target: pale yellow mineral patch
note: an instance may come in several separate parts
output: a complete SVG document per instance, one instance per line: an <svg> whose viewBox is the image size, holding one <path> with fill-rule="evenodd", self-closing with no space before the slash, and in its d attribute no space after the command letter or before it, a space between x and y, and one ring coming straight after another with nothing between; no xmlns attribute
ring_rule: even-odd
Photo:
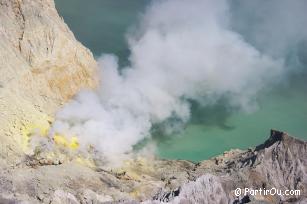
<svg viewBox="0 0 307 204"><path fill-rule="evenodd" d="M46 115L42 115L39 120L38 120L34 123L27 122L22 125L21 128L21 136L22 134L21 145L22 149L24 152L28 152L29 150L29 146L30 140L32 136L38 136L47 137L50 128L50 124L52 120L52 119Z"/></svg>
<svg viewBox="0 0 307 204"><path fill-rule="evenodd" d="M79 148L79 143L77 137L71 137L69 140L68 138L64 136L59 134L55 134L53 137L53 139L56 145L62 146L68 148L72 150L75 150Z"/></svg>

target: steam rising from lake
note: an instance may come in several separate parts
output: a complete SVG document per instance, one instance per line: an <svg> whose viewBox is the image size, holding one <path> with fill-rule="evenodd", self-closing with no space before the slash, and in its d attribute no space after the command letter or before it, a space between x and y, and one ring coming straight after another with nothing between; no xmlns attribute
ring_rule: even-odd
<svg viewBox="0 0 307 204"><path fill-rule="evenodd" d="M58 113L51 134L55 132L70 136L77 136L83 146L92 145L105 156L109 158L131 152L134 146L144 139L149 137L153 125L164 123L164 130L167 135L189 121L190 117L190 100L204 107L214 104L222 99L226 99L228 108L235 108L244 111L254 111L257 107L256 99L259 92L285 80L290 73L298 72L303 65L299 44L305 40L307 35L307 17L305 13L307 6L306 1L256 1L241 1L187 0L156 0L150 5L142 17L139 27L128 37L131 53L129 67L119 68L117 57L113 55L102 55L97 62L101 68L101 83L96 92L88 91L82 91ZM290 62L296 66L287 66ZM258 14L260 10L262 15Z"/></svg>

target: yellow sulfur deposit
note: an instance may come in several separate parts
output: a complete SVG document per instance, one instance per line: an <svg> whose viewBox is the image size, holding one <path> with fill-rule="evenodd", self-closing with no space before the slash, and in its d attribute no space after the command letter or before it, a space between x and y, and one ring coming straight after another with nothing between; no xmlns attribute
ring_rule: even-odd
<svg viewBox="0 0 307 204"><path fill-rule="evenodd" d="M70 140L65 137L65 136L57 134L55 134L53 138L55 143L55 144L63 146L69 148L73 150L77 149L79 147L79 143L77 138L75 137L71 137Z"/></svg>
<svg viewBox="0 0 307 204"><path fill-rule="evenodd" d="M21 144L24 152L30 151L29 150L29 144L31 137L32 136L36 135L37 136L47 137L50 129L50 123L47 121L53 121L47 116L43 117L42 117L40 121L35 123L24 123L21 128L22 138ZM65 147L74 150L78 148L79 147L79 143L77 138L72 136L69 140L68 138L64 136L59 134L54 134L53 139L56 145L64 146Z"/></svg>
<svg viewBox="0 0 307 204"><path fill-rule="evenodd" d="M33 153L29 144L31 140L31 137L35 136L42 137L49 137L53 140L55 145L59 147L63 147L67 149L73 150L77 150L80 145L77 137L68 137L57 133L50 136L49 131L50 131L52 119L45 117L41 117L41 120L36 120L36 123L24 122L21 124L21 128L22 138L21 142L24 153ZM82 165L87 167L94 168L96 163L91 158L85 158L81 155L74 155L71 159ZM44 155L46 159L52 161L56 159L63 161L66 159L66 155L60 153L54 149L54 151L46 152L45 151Z"/></svg>
<svg viewBox="0 0 307 204"><path fill-rule="evenodd" d="M44 137L47 136L50 128L50 124L51 123L47 122L52 120L47 116L46 116L42 118L41 119L39 122L33 123L27 123L27 122L22 125L21 128L22 139L21 144L23 151L26 152L29 150L29 144L31 136L35 135L44 136Z"/></svg>

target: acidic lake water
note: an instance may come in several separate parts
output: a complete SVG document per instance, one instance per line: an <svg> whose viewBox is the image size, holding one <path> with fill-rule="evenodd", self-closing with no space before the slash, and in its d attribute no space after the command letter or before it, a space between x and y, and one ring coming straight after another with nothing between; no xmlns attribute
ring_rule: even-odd
<svg viewBox="0 0 307 204"><path fill-rule="evenodd" d="M158 144L158 153L161 158L181 159L186 159L196 161L203 160L222 153L227 150L235 148L245 149L249 147L257 145L264 141L269 135L270 129L276 129L285 131L299 138L307 139L307 73L294 77L286 84L274 88L258 97L258 110L252 113L232 112L227 111L222 104L213 107L209 107L204 110L192 109L193 116L191 121L180 134L164 137L155 138ZM79 0L56 0L56 7L77 38L86 46L98 57L103 53L112 53L119 56L121 64L126 64L129 53L125 39L125 34L135 25L143 10L149 2L149 0L93 0L89 1Z"/></svg>

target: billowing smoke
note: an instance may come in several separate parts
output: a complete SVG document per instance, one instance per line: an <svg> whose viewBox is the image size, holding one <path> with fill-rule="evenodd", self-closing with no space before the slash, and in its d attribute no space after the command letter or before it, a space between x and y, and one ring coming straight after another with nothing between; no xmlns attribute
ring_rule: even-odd
<svg viewBox="0 0 307 204"><path fill-rule="evenodd" d="M289 72L287 49L291 46L296 46L306 35L306 1L258 1L196 0L154 0L142 17L139 28L128 37L131 52L130 59L130 67L118 68L118 58L113 55L103 55L98 61L102 71L100 86L96 92L84 91L80 93L58 113L52 131L71 136L77 136L82 145L92 145L107 157L132 152L133 146L149 136L153 125L162 123L170 120L174 121L165 129L168 133L178 128L178 124L184 124L190 119L190 100L205 107L225 98L229 107L234 107L246 111L253 111L256 107L256 97L261 90L266 89L284 79ZM256 12L263 11L264 18ZM246 19L253 16L252 20Z"/></svg>

